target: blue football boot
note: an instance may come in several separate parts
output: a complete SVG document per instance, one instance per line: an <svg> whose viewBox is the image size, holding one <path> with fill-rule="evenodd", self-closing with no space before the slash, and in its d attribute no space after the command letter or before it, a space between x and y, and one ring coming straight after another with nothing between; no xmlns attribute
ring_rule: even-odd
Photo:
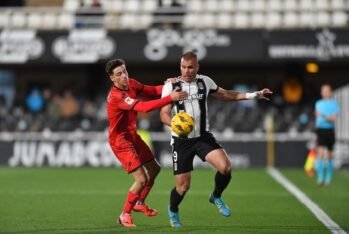
<svg viewBox="0 0 349 234"><path fill-rule="evenodd" d="M168 214L171 226L174 228L178 228L182 227L182 224L181 224L178 212L173 212L170 210L170 206L168 206Z"/></svg>
<svg viewBox="0 0 349 234"><path fill-rule="evenodd" d="M229 208L224 202L221 198L217 198L212 195L214 194L210 194L209 201L209 202L213 204L217 207L219 211L222 216L229 217L231 214L231 212Z"/></svg>

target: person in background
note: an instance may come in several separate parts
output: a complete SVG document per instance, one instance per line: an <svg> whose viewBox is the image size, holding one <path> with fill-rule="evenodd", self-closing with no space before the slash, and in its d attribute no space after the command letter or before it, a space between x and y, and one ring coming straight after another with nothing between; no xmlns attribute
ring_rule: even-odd
<svg viewBox="0 0 349 234"><path fill-rule="evenodd" d="M26 103L27 107L31 113L37 113L41 112L44 108L45 104L44 102L44 98L41 92L38 88L33 88L30 92L28 96L26 98Z"/></svg>
<svg viewBox="0 0 349 234"><path fill-rule="evenodd" d="M334 166L333 163L333 149L335 142L335 122L339 113L340 109L338 104L335 99L332 98L332 87L328 84L324 84L321 88L321 93L322 99L318 100L315 105L316 124L317 146L316 168L317 176L317 184L320 186L324 184L328 186L331 182L333 175ZM327 149L327 164L325 164L325 159L326 151ZM326 177L324 176L326 171Z"/></svg>
<svg viewBox="0 0 349 234"><path fill-rule="evenodd" d="M103 28L103 24L104 10L102 9L102 5L100 0L92 0L90 4L86 4L84 0L80 0L80 6L78 10L77 9L76 14L75 21L76 19L75 26L77 28Z"/></svg>
<svg viewBox="0 0 349 234"><path fill-rule="evenodd" d="M9 70L0 69L0 97L1 95L4 99L4 103L6 107L8 110L12 109L13 106L16 93L15 86L15 76L13 71Z"/></svg>

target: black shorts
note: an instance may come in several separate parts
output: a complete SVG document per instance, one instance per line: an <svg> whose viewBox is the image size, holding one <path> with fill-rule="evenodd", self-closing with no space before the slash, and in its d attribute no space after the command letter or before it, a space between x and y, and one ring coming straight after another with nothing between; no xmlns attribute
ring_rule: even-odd
<svg viewBox="0 0 349 234"><path fill-rule="evenodd" d="M335 141L335 133L334 129L324 129L318 128L317 130L316 128L317 141L317 145L320 146L327 147L328 150L331 151L333 150L333 148Z"/></svg>
<svg viewBox="0 0 349 234"><path fill-rule="evenodd" d="M188 139L174 137L172 148L173 171L175 175L185 173L193 170L193 161L196 154L202 161L205 161L205 158L208 153L216 149L222 148L222 146L216 142L216 140L212 134L208 132L204 133L200 137Z"/></svg>

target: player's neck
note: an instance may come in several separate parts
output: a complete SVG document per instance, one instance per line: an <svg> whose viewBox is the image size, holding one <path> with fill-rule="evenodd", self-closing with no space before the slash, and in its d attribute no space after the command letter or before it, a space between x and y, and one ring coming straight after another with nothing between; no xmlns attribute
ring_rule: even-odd
<svg viewBox="0 0 349 234"><path fill-rule="evenodd" d="M114 86L119 89L122 90L128 90L128 86L126 86L120 85L116 83L114 83Z"/></svg>
<svg viewBox="0 0 349 234"><path fill-rule="evenodd" d="M196 77L192 79L188 80L184 79L181 77L179 77L179 80L184 81L182 82L190 83L194 81L195 81Z"/></svg>

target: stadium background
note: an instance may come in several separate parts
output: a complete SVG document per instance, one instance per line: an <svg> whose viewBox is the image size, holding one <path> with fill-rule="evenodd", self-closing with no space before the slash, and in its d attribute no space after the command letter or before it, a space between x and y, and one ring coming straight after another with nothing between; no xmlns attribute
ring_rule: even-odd
<svg viewBox="0 0 349 234"><path fill-rule="evenodd" d="M314 144L314 103L320 96L320 87L324 82L333 85L335 96L341 106L341 113L337 124L337 143L335 149L335 166L345 171L349 164L349 65L349 0L171 0L103 0L99 1L57 0L15 0L0 2L0 164L5 171L6 167L101 167L120 166L110 151L106 136L108 124L106 119L105 102L110 83L104 71L105 62L113 58L124 58L127 64L129 75L146 84L162 84L166 78L179 75L179 60L183 51L196 50L200 59L200 72L213 78L219 86L240 91L256 90L267 87L274 91L271 101L248 101L236 103L227 103L209 99L210 124L214 133L226 149L236 168L262 168L268 164L283 168L302 168L309 150ZM160 122L158 110L147 114L139 114L139 127L151 136L155 154L164 167L171 166L168 128L164 128ZM196 160L196 166L206 166Z"/></svg>
<svg viewBox="0 0 349 234"><path fill-rule="evenodd" d="M299 1L290 0L283 2L275 0L237 1L212 1L208 0L178 1L138 1L132 0L100 1L98 5L93 7L94 1L38 1L8 1L8 4L21 5L25 7L2 8L0 20L1 32L1 72L0 79L2 103L1 114L1 149L8 155L20 154L24 158L32 158L28 165L42 165L59 157L60 146L64 144L67 138L58 132L69 132L77 136L68 142L68 150L74 147L74 141L89 145L99 131L103 142L107 125L105 110L105 97L111 84L104 73L104 63L111 58L120 57L126 60L131 77L152 85L162 83L165 79L179 74L179 59L182 51L195 50L200 58L201 72L214 78L217 83L224 88L246 91L268 87L275 92L270 103L261 102L225 103L210 100L211 128L227 142L228 151L234 152L233 157L245 167L265 165L267 151L265 147L266 135L265 120L272 116L275 132L282 135L276 137L276 163L283 166L302 166L314 128L313 108L315 100L319 98L320 84L329 83L336 89L344 89L348 82L349 37L348 26L348 2L339 0ZM149 114L140 115L140 126L153 133L156 154L159 159L168 152L167 135L159 134L164 131L157 111ZM347 163L348 134L347 105L342 102L343 107L340 130L336 165L341 166ZM40 153L42 143L52 143L51 134L55 134L54 146ZM27 102L34 89L38 92L38 105L34 95L32 106ZM1 163L6 165L10 159L2 156ZM12 165L25 165L23 159ZM95 157L101 160L97 153L108 149L98 149ZM90 164L86 158L80 165ZM71 165L64 161L56 165ZM46 154L52 150L59 153ZM29 145L37 149L31 151ZM345 96L338 91L338 96Z"/></svg>

